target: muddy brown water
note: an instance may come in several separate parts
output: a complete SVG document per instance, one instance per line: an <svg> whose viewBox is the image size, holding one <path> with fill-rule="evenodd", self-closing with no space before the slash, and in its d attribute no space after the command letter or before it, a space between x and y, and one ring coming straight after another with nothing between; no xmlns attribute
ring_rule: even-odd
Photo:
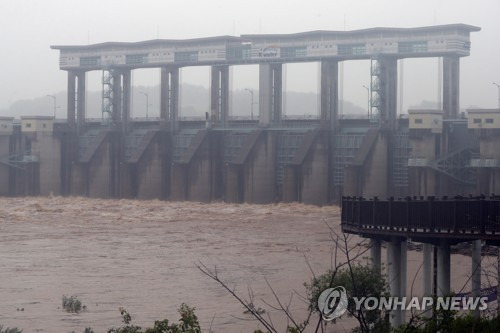
<svg viewBox="0 0 500 333"><path fill-rule="evenodd" d="M183 302L194 307L205 333L211 325L214 332L251 332L260 325L243 312L242 306L215 282L203 275L194 265L201 262L211 268L216 266L220 276L232 286L243 298L248 299L248 287L253 290L256 305L267 309L279 331L284 331L287 322L261 300L276 305L265 279L272 285L278 295L287 302L294 293L291 309L298 318L302 318L307 306L295 293L304 295L303 283L310 280L312 275L304 257L305 255L316 274L324 272L330 266L332 244L326 222L339 229L339 209L333 206L319 207L296 204L258 205L206 204L183 202L112 200L55 197L51 198L0 198L0 325L23 328L25 332L81 332L89 325L98 333L121 325L118 307L125 307L132 315L134 324L144 327L152 326L154 320L166 318L175 321L179 318L176 310ZM87 306L87 310L78 314L67 313L60 308L62 295L75 295Z"/></svg>

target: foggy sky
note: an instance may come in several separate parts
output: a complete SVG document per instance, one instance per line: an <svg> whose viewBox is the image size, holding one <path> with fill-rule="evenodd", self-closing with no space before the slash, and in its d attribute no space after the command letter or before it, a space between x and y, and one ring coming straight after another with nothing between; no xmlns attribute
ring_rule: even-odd
<svg viewBox="0 0 500 333"><path fill-rule="evenodd" d="M413 27L437 24L462 23L479 26L483 31L471 34L472 48L471 57L461 58L461 107L497 107L497 89L491 82L500 82L500 2L496 0L461 1L453 0L386 1L279 0L256 0L246 1L226 0L196 1L144 0L140 1L112 0L0 0L0 40L2 47L0 66L0 110L7 108L16 100L34 98L64 91L67 84L67 73L58 69L58 52L50 49L50 45L69 45L95 43L110 41L136 41L160 38L170 39L262 33L290 33L315 30L350 30L377 27ZM433 59L404 60L404 109L423 100L437 101L437 62ZM369 61L355 61L344 64L344 98L362 106L366 106L366 91L361 87L369 82ZM295 91L318 92L317 64L287 65L286 88ZM258 88L258 71L256 66L236 66L232 74L232 89ZM185 82L208 86L208 68L183 70L182 78ZM156 85L159 81L158 70L134 70L134 85ZM94 72L89 75L89 90L99 90L100 73Z"/></svg>

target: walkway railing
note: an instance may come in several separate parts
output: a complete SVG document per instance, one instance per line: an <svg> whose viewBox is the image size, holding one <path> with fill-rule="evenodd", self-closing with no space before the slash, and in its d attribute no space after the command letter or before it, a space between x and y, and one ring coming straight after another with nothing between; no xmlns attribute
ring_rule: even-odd
<svg viewBox="0 0 500 333"><path fill-rule="evenodd" d="M483 196L471 197L464 197L458 196L451 198L445 197L441 198L429 197L425 198L407 197L403 199L397 199L380 200L376 198L368 200L360 197L342 197L342 228L344 232L366 235L406 235L422 237L441 237L467 239L489 239L500 240L500 196L487 197Z"/></svg>

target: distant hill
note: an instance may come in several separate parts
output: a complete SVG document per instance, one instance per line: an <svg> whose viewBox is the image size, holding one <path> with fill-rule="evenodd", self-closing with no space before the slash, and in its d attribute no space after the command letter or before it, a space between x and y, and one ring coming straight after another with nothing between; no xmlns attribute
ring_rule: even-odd
<svg viewBox="0 0 500 333"><path fill-rule="evenodd" d="M205 112L209 111L209 90L205 87L183 83L181 90L181 116L203 116ZM7 109L0 111L1 115L18 117L22 115L53 115L54 111L53 99L46 96L16 101ZM284 95L284 106L286 115L317 115L319 108L318 94L288 91ZM146 97L139 92L149 93L149 117L159 117L159 87L134 86L132 96L132 117L146 117ZM244 90L234 90L231 95L231 111L233 115L251 115L251 96L249 92ZM102 93L96 91L88 91L86 98L88 118L101 118ZM67 107L66 92L59 92L54 95L57 101L57 118L65 118ZM344 114L365 114L366 110L348 101L344 101ZM258 115L258 91L254 90L254 114Z"/></svg>

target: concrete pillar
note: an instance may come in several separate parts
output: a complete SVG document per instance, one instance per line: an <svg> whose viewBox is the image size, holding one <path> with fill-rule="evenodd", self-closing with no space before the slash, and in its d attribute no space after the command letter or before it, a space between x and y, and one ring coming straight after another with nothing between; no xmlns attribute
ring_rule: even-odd
<svg viewBox="0 0 500 333"><path fill-rule="evenodd" d="M401 240L397 238L393 238L388 244L387 249L388 264L389 282L389 287L391 296L396 297L401 297ZM390 322L393 327L397 327L402 324L403 314L402 310L396 310L391 312L390 317Z"/></svg>
<svg viewBox="0 0 500 333"><path fill-rule="evenodd" d="M168 122L169 116L169 108L170 86L170 75L168 69L164 67L161 68L160 91L160 121L164 126Z"/></svg>
<svg viewBox="0 0 500 333"><path fill-rule="evenodd" d="M112 72L113 80L113 102L112 106L113 106L112 110L113 114L112 117L115 124L121 123L122 117L122 76L120 72L115 70Z"/></svg>
<svg viewBox="0 0 500 333"><path fill-rule="evenodd" d="M379 59L380 71L380 93L379 91L380 99L380 109L381 125L386 128L395 129L397 117L397 84L398 80L397 75L397 58L393 57L384 56Z"/></svg>
<svg viewBox="0 0 500 333"><path fill-rule="evenodd" d="M332 129L337 127L338 115L338 61L324 60L321 63L321 108L320 110L321 126L325 128L330 128Z"/></svg>
<svg viewBox="0 0 500 333"><path fill-rule="evenodd" d="M86 81L86 73L83 71L79 72L78 71L77 77L78 81L77 94L77 124L78 128L80 128L84 125L86 116L85 113L85 107L86 109L85 103Z"/></svg>
<svg viewBox="0 0 500 333"><path fill-rule="evenodd" d="M68 71L68 76L67 99L67 120L70 125L74 125L75 123L76 105L76 84L75 79L76 81L76 75L74 71Z"/></svg>
<svg viewBox="0 0 500 333"><path fill-rule="evenodd" d="M450 246L448 240L442 240L437 248L437 296L444 296L450 294Z"/></svg>
<svg viewBox="0 0 500 333"><path fill-rule="evenodd" d="M472 271L471 269L472 275L472 297L480 297L481 285L481 246L482 248L481 240L476 240L472 242ZM480 313L477 309L474 314L477 317L479 317Z"/></svg>
<svg viewBox="0 0 500 333"><path fill-rule="evenodd" d="M432 296L432 245L430 244L423 244L423 269L424 291L424 296Z"/></svg>
<svg viewBox="0 0 500 333"><path fill-rule="evenodd" d="M500 281L500 246L498 246L497 249L497 281ZM500 303L498 300L500 300L500 283L497 283L497 293L496 291L497 296L497 316L500 316Z"/></svg>
<svg viewBox="0 0 500 333"><path fill-rule="evenodd" d="M160 117L164 127L168 121L169 126L172 131L177 130L179 97L179 67L169 67L163 67L161 71L161 86L160 90L161 94L160 105Z"/></svg>
<svg viewBox="0 0 500 333"><path fill-rule="evenodd" d="M281 123L282 109L282 64L259 64L259 123L261 126L278 125Z"/></svg>
<svg viewBox="0 0 500 333"><path fill-rule="evenodd" d="M447 56L443 58L443 107L444 115L443 115L445 119L457 119L459 112L459 99L460 95L459 92L460 70L460 58L457 56Z"/></svg>
<svg viewBox="0 0 500 333"><path fill-rule="evenodd" d="M407 286L407 252L408 248L406 240L401 243L401 273L400 271L401 277L401 297L402 297L406 296ZM402 321L405 322L405 319L403 315Z"/></svg>
<svg viewBox="0 0 500 333"><path fill-rule="evenodd" d="M381 264L381 240L379 239L372 238L370 241L370 258L371 256L373 266L379 268L380 270Z"/></svg>
<svg viewBox="0 0 500 333"><path fill-rule="evenodd" d="M210 104L211 115L210 119L212 123L218 123L221 127L226 127L228 119L229 113L229 66L211 66L211 87Z"/></svg>
<svg viewBox="0 0 500 333"><path fill-rule="evenodd" d="M122 73L122 85L123 83L122 90L122 117L123 129L126 130L128 129L131 117L130 112L131 114L131 93L132 89L131 82L131 70L127 70Z"/></svg>

